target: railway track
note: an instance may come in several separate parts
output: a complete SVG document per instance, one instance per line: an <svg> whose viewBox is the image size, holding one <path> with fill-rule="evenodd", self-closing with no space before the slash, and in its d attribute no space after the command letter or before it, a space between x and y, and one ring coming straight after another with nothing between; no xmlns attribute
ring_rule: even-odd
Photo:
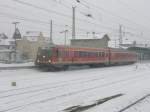
<svg viewBox="0 0 150 112"><path fill-rule="evenodd" d="M150 97L150 94L148 94L146 95L141 98L130 104L118 111L119 112L123 112L127 111L127 110L141 102L149 97Z"/></svg>
<svg viewBox="0 0 150 112"><path fill-rule="evenodd" d="M122 83L128 81L129 81L143 77L145 76L141 75L143 76L140 75L138 76L137 76L126 78L120 80L114 81L104 84L103 84L96 86L88 88L82 89L75 91L69 92L65 92L65 93L54 96L44 99L43 99L36 101L24 104L25 105L21 105L15 106L11 108L9 108L5 110L6 109L0 111L3 112L8 112L6 111L17 109L24 108L24 107L36 104L47 102L60 98L62 98L74 95L85 92L87 92L100 88L109 86ZM50 90L45 93L49 94L48 93L53 91ZM31 96L29 97L35 97L35 95ZM11 103L13 102L8 102ZM37 95L39 95L38 93Z"/></svg>
<svg viewBox="0 0 150 112"><path fill-rule="evenodd" d="M91 104L85 105L84 106L80 105L69 107L63 110L65 112L82 112L94 107L102 104L110 100L123 96L125 94L118 94L111 96L101 99L96 100L96 101Z"/></svg>
<svg viewBox="0 0 150 112"><path fill-rule="evenodd" d="M104 79L104 76L94 77L96 76L91 76L89 77L83 78L71 79L73 80L59 82L53 83L49 83L38 85L30 86L21 88L8 90L2 91L0 91L0 99L6 98L9 97L21 95L25 94L29 94L33 93L42 92L51 91L51 90L60 88L72 85L76 85L76 84L80 85L92 82L99 81L103 79ZM105 79L108 78L110 78L114 76L110 76L108 75L107 77L105 76ZM10 92L11 92L11 95L7 95ZM2 95L5 94L6 94L6 95Z"/></svg>
<svg viewBox="0 0 150 112"><path fill-rule="evenodd" d="M99 76L95 75L84 77L80 77L75 79L60 81L47 83L35 85L25 87L14 89L10 89L2 91L0 91L0 95L4 93L11 92L11 93L14 92L16 93L17 91L24 90L32 89L37 88L38 90L38 87L40 91L42 89L40 88L45 89L43 88L48 89L46 86L48 86L50 90L50 88L53 88L58 87L62 87L72 84L77 84L82 83L80 84L93 81L98 81L105 78L106 80L106 78L110 78L114 76L112 74L111 76L108 74L106 75ZM22 82L23 81L30 81L33 79L29 78L30 79L26 78L25 79L21 79ZM39 78L35 77L34 79L38 79L36 80L43 78L49 78L45 76L43 77L37 77ZM118 74L114 74L115 76ZM20 79L18 80L19 82L20 80ZM63 78L62 74L61 75ZM27 90L26 92L28 92Z"/></svg>

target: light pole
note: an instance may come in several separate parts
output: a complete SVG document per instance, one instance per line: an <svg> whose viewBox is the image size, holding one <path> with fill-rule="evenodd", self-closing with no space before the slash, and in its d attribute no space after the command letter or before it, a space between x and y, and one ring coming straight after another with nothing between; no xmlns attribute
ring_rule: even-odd
<svg viewBox="0 0 150 112"><path fill-rule="evenodd" d="M88 39L89 33L90 32L86 32L87 36Z"/></svg>
<svg viewBox="0 0 150 112"><path fill-rule="evenodd" d="M14 22L11 24L14 24L15 28L15 31L17 29L17 25L21 22Z"/></svg>
<svg viewBox="0 0 150 112"><path fill-rule="evenodd" d="M64 44L66 47L67 36L68 30L65 30L59 33L64 33Z"/></svg>
<svg viewBox="0 0 150 112"><path fill-rule="evenodd" d="M115 48L117 48L117 41L119 41L119 39L113 39L110 41L114 41L115 45Z"/></svg>
<svg viewBox="0 0 150 112"><path fill-rule="evenodd" d="M50 45L54 44L53 43L53 21L51 19L50 24Z"/></svg>
<svg viewBox="0 0 150 112"><path fill-rule="evenodd" d="M119 25L119 46L121 49L121 45L123 44L122 38L123 40L122 31L122 25Z"/></svg>
<svg viewBox="0 0 150 112"><path fill-rule="evenodd" d="M92 32L93 36L93 38L96 38L95 33L96 32Z"/></svg>
<svg viewBox="0 0 150 112"><path fill-rule="evenodd" d="M17 51L16 53L17 47L16 39L15 34L17 29L17 25L21 22L15 22L11 23L14 24L15 28L15 30L14 37L13 37L15 41L15 55L14 56L16 62L16 55Z"/></svg>
<svg viewBox="0 0 150 112"><path fill-rule="evenodd" d="M73 12L72 17L72 39L75 39L76 37L76 28L75 15L76 17L75 13L76 9L75 11L76 7L72 7L72 14Z"/></svg>

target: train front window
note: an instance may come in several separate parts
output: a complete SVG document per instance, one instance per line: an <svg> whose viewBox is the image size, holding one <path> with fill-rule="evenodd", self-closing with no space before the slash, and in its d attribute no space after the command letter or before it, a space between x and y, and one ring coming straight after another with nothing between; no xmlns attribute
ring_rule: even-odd
<svg viewBox="0 0 150 112"><path fill-rule="evenodd" d="M51 56L51 49L42 49L38 50L38 55L41 56Z"/></svg>

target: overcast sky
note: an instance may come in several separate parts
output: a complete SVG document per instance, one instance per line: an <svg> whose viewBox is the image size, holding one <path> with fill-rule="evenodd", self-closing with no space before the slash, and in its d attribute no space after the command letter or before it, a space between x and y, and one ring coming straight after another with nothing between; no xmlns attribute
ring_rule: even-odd
<svg viewBox="0 0 150 112"><path fill-rule="evenodd" d="M28 3L28 5L20 3L15 0L0 0L0 33L5 32L9 37L13 37L12 36L14 29L12 22L19 21L20 23L18 26L23 36L26 31L42 31L45 36L49 36L49 23L51 19L54 21L54 33L53 37L55 43L63 43L64 38L64 34L59 33L67 28L69 30L68 39L72 38L71 37L72 13L72 6L76 6L76 27L77 33L76 31L77 38L86 38L86 32L90 32L89 37L87 38L92 38L92 32L96 32L98 39L100 34L107 33L109 34L112 40L118 39L119 25L122 25L123 31L126 32L124 36L124 42L131 42L135 40L139 43L150 43L150 12L149 14L150 8L150 0L80 0L80 3L77 3L76 0L17 0L23 2ZM92 17L84 16L91 13ZM64 26L68 24L68 27Z"/></svg>

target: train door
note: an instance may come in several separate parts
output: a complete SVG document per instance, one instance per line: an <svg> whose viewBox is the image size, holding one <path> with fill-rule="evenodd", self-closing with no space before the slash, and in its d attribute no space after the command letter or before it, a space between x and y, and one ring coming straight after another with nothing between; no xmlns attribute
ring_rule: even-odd
<svg viewBox="0 0 150 112"><path fill-rule="evenodd" d="M52 49L51 47L52 54L52 58L53 62L57 62L58 60L58 48L57 47L53 47Z"/></svg>

